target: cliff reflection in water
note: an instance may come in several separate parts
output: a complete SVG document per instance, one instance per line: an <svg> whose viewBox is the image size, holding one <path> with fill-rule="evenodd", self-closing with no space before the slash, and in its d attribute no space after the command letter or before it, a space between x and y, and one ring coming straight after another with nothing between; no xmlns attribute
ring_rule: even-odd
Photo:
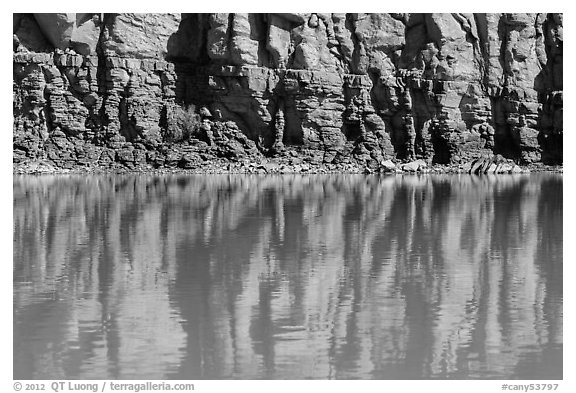
<svg viewBox="0 0 576 393"><path fill-rule="evenodd" d="M462 176L429 177L324 176L72 176L14 177L14 379L251 378L366 378L389 379L446 378L491 378L554 379L562 377L562 176L549 175L484 177Z"/></svg>

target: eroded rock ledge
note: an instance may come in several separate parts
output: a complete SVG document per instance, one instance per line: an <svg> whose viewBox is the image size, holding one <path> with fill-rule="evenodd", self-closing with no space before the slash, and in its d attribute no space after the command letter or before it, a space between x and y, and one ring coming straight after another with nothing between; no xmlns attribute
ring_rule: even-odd
<svg viewBox="0 0 576 393"><path fill-rule="evenodd" d="M462 165L498 155L521 164L541 163L555 165L562 163L563 53L563 14L235 14L14 14L14 162L17 166L36 161L48 162L59 168L90 167L160 168L165 167L197 168L212 160L272 160L362 166L377 171L386 161Z"/></svg>

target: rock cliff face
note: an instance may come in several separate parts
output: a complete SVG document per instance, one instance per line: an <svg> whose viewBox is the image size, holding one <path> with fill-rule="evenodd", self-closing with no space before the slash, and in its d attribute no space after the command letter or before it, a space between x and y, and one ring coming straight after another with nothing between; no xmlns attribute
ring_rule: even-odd
<svg viewBox="0 0 576 393"><path fill-rule="evenodd" d="M563 53L563 14L232 14L14 14L14 163L44 158L63 168L77 166L173 166L190 167L217 157L233 160L266 156L293 156L312 162L336 163L354 162L374 168L385 159L402 160L424 159L429 162L453 164L496 153L523 163L543 162L553 164L562 163Z"/></svg>

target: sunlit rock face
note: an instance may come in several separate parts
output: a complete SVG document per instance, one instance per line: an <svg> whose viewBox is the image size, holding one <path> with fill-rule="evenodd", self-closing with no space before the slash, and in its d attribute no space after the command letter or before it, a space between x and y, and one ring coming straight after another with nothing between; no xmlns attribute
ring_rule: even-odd
<svg viewBox="0 0 576 393"><path fill-rule="evenodd" d="M495 153L524 162L562 163L563 120L563 15L550 13L528 14L477 13L415 14L308 13L304 14L14 14L14 161L43 158L65 166L80 162L104 165L115 162L130 166L154 163L160 165L168 159L163 151L178 108L192 104L209 109L211 122L231 122L258 147L260 154L273 155L294 148L298 154L329 163L349 159L368 164L388 159L422 159L439 163L457 163Z"/></svg>

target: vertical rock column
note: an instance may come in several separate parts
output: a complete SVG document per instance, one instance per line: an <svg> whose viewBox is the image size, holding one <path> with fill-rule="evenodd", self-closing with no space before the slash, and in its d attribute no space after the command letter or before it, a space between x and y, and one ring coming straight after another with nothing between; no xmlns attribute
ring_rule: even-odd
<svg viewBox="0 0 576 393"><path fill-rule="evenodd" d="M166 101L174 100L175 78L173 64L165 62L170 37L177 32L180 20L180 14L108 14L100 43L100 57L105 63L104 101L103 106L109 141L117 148L122 148L124 140L154 147L162 140L161 124L161 115ZM125 160L130 160L130 154L126 154Z"/></svg>
<svg viewBox="0 0 576 393"><path fill-rule="evenodd" d="M34 158L42 156L44 143L48 136L48 131L46 121L46 101L44 97L44 90L46 86L46 80L42 69L43 65L52 61L51 55L45 54L15 53L14 57L13 88L13 109L14 123L13 140L14 148L13 153L14 161L18 162L26 158Z"/></svg>
<svg viewBox="0 0 576 393"><path fill-rule="evenodd" d="M504 65L504 84L502 92L502 108L510 138L503 140L506 145L512 143L512 151L525 163L541 161L541 149L538 137L538 114L540 106L534 85L540 70L536 49L536 14L506 14L502 16L504 31L504 41L502 57Z"/></svg>
<svg viewBox="0 0 576 393"><path fill-rule="evenodd" d="M300 135L297 143L302 144L307 151L321 150L325 155L315 155L317 159L331 162L337 153L341 152L344 147L345 138L341 131L342 125L342 114L344 110L343 81L338 74L301 70L291 70L286 72L283 82L289 104L287 108L287 128L291 135Z"/></svg>
<svg viewBox="0 0 576 393"><path fill-rule="evenodd" d="M562 150L563 124L563 14L540 14L535 27L540 40L538 49L539 60L543 69L541 73L542 85L540 91L540 101L542 105L540 120L542 148L543 146L542 160L547 163L561 163L563 158Z"/></svg>

